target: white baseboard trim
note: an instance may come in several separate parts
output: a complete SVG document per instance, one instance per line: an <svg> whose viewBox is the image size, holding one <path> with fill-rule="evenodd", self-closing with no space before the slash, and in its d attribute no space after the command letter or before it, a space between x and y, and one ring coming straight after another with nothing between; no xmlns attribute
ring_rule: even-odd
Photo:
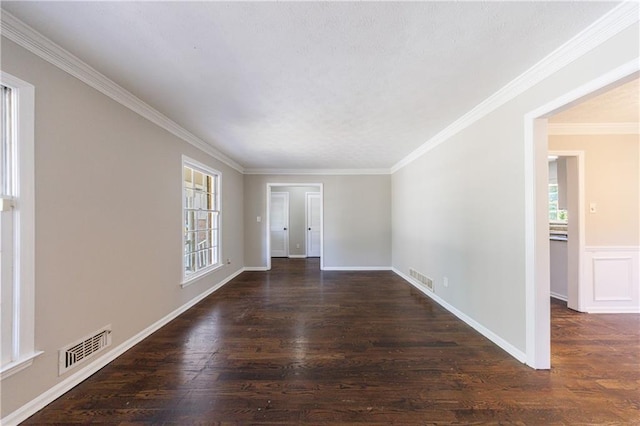
<svg viewBox="0 0 640 426"><path fill-rule="evenodd" d="M260 266L256 267L244 267L244 271L266 271L268 270L266 266Z"/></svg>
<svg viewBox="0 0 640 426"><path fill-rule="evenodd" d="M307 256L305 255L290 255L287 257L292 258L307 258Z"/></svg>
<svg viewBox="0 0 640 426"><path fill-rule="evenodd" d="M322 270L331 271L389 271L393 269L389 266L325 266Z"/></svg>
<svg viewBox="0 0 640 426"><path fill-rule="evenodd" d="M7 426L17 425L61 396L85 380L112 361L153 333L226 284L246 270L246 268L242 268L194 298L108 352L87 365L83 368L70 376L21 407L0 420L0 424Z"/></svg>
<svg viewBox="0 0 640 426"><path fill-rule="evenodd" d="M550 292L550 296L553 298L566 302L568 301L568 297L566 295L562 295L558 293L552 292Z"/></svg>
<svg viewBox="0 0 640 426"><path fill-rule="evenodd" d="M461 320L473 328L485 337L522 363L526 363L526 354L509 343L493 332L471 318L453 306L419 283L395 268L392 268L392 271L401 277L410 284L427 296L432 299Z"/></svg>

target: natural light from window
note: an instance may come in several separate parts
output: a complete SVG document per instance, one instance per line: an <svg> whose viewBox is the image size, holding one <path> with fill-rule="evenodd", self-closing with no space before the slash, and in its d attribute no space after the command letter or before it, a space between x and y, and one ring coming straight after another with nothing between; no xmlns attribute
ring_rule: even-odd
<svg viewBox="0 0 640 426"><path fill-rule="evenodd" d="M220 266L220 203L219 198L220 173L214 170L190 160L185 159L183 163L183 217L184 223L183 242L184 246L183 269L183 281L186 282Z"/></svg>

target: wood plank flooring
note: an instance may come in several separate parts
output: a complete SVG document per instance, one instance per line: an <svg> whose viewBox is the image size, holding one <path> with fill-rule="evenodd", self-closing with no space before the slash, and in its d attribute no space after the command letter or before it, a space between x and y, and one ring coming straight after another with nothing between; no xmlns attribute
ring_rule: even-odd
<svg viewBox="0 0 640 426"><path fill-rule="evenodd" d="M27 420L24 424L71 424L76 423L131 424L401 424L640 424L640 315L589 315L570 312L562 302L552 301L552 371L535 371L521 364L391 272L320 272L317 260L274 259L272 272L246 272Z"/></svg>

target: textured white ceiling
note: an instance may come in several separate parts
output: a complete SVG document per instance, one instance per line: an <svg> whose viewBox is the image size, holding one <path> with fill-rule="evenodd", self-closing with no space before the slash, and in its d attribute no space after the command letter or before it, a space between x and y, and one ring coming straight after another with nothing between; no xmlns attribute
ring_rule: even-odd
<svg viewBox="0 0 640 426"><path fill-rule="evenodd" d="M638 123L640 120L640 87L639 80L635 79L576 105L551 117L549 121L553 123Z"/></svg>
<svg viewBox="0 0 640 426"><path fill-rule="evenodd" d="M537 2L307 3L119 2L2 2L2 7L247 168L389 168L420 145L601 16L617 4L612 2Z"/></svg>

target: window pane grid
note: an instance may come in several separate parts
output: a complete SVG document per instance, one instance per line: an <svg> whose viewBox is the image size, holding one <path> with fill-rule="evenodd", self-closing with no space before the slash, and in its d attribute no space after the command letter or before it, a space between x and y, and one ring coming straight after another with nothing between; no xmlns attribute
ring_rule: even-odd
<svg viewBox="0 0 640 426"><path fill-rule="evenodd" d="M208 230L204 231L189 232L186 238L187 243L185 246L185 253L190 253L217 246L215 235L216 237L215 230Z"/></svg>
<svg viewBox="0 0 640 426"><path fill-rule="evenodd" d="M209 247L203 248L186 253L184 254L186 255L197 254L209 251L210 251L217 246L212 246L214 247Z"/></svg>
<svg viewBox="0 0 640 426"><path fill-rule="evenodd" d="M186 208L183 210L191 212L192 211L196 212L201 211L206 212L219 213L219 210L209 209L191 208Z"/></svg>
<svg viewBox="0 0 640 426"><path fill-rule="evenodd" d="M219 263L219 223L218 176L185 164L183 168L184 184L184 196L183 205L185 224L183 236L184 240L184 271L185 277Z"/></svg>
<svg viewBox="0 0 640 426"><path fill-rule="evenodd" d="M199 210L197 209L208 210L218 210L216 193L214 192L201 191L196 189L185 187L185 197L184 208Z"/></svg>

